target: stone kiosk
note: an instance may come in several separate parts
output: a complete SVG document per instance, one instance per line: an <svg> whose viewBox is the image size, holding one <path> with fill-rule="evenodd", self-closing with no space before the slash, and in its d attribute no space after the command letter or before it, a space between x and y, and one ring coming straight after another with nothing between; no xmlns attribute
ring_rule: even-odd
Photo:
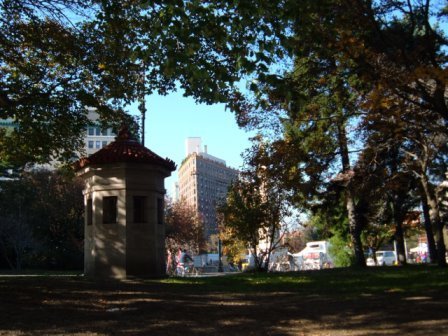
<svg viewBox="0 0 448 336"><path fill-rule="evenodd" d="M84 197L86 210L85 215L84 268L85 275L100 278L159 277L165 275L165 228L163 220L165 187L164 180L177 168L172 160L162 158L130 137L127 130L121 130L115 141L88 157L80 160L74 165L78 175L85 181Z"/></svg>

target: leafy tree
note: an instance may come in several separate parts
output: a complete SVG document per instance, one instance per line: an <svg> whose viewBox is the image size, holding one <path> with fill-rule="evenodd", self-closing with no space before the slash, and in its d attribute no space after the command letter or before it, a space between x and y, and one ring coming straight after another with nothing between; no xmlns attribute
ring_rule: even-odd
<svg viewBox="0 0 448 336"><path fill-rule="evenodd" d="M306 229L295 229L297 230L292 230L286 233L283 238L283 245L288 248L288 252L293 253L297 253L304 249L306 246L306 232L305 234Z"/></svg>
<svg viewBox="0 0 448 336"><path fill-rule="evenodd" d="M83 264L84 213L84 203L82 192L84 185L81 180L75 178L70 171L61 170L53 171L42 170L29 173L23 176L33 191L34 199L30 209L33 216L33 231L35 239L40 243L35 253L42 266L61 269L81 269Z"/></svg>
<svg viewBox="0 0 448 336"><path fill-rule="evenodd" d="M434 112L446 121L448 116L445 95L446 80L445 75L447 37L443 24L439 24L447 19L446 7L437 1L404 0L382 1L346 0L326 0L318 2L306 1L278 1L271 3L273 16L263 2L258 9L251 14L254 21L262 19L269 22L271 30L262 29L259 38L269 38L278 42L275 48L264 50L265 58L276 61L281 53L293 60L309 52L327 50L333 53L338 65L356 75L359 79L357 87L360 97L369 97L369 107L375 108L390 101L390 97L399 97L420 108ZM266 67L264 72L255 74L259 83L273 82L279 77L271 74L279 68ZM254 29L251 20L247 19L247 30ZM250 89L258 90L258 84L253 84ZM322 60L321 66L326 66L326 61Z"/></svg>
<svg viewBox="0 0 448 336"><path fill-rule="evenodd" d="M247 152L246 159L247 169L240 174L240 178L232 184L227 195L226 201L219 210L223 217L223 230L228 236L228 240L234 239L243 243L249 248L254 258L256 270L267 270L271 253L277 246L280 240L284 218L290 214L287 203L287 193L281 187L269 164L267 148L261 139L255 139L255 145ZM260 242L267 244L266 248L260 248Z"/></svg>
<svg viewBox="0 0 448 336"><path fill-rule="evenodd" d="M202 103L225 102L236 113L240 125L255 126L257 119L266 123L286 117L286 122L280 125L286 136L274 145L278 151L276 155L289 154L280 167L286 168L285 185L296 185L298 198L304 201L307 195L314 194L336 173L344 191L351 235L358 264L364 265L360 235L362 228L357 215L364 205L356 190L355 159L351 153L352 128L362 119L367 123L378 124L378 114L405 105L423 119L435 113L446 124L448 117L445 70L447 40L442 29L434 24L436 18L447 19L446 7L430 1L377 1L347 0L259 1L255 11L250 1L117 1L92 1L85 4L74 0L61 0L56 7L49 2L26 1L6 2L1 4L2 24L0 28L4 49L0 57L4 86L0 93L0 112L2 117L12 118L19 126L8 132L0 131L0 150L2 161L46 161L52 156L70 157L74 148L80 145L80 135L86 121L82 111L86 105L96 107L102 115L113 117L129 103L155 91L164 94L179 87ZM255 105L248 104L235 84L243 75L253 79L248 87L254 94ZM437 213L431 186L421 180L426 200L433 213ZM440 231L439 219L433 214L436 229ZM299 142L306 137L306 143Z"/></svg>
<svg viewBox="0 0 448 336"><path fill-rule="evenodd" d="M403 150L408 158L408 164L410 169L418 179L420 183L422 193L425 198L424 204L429 207L429 218L435 231L437 247L437 259L439 266L446 266L446 261L445 257L446 247L443 232L444 224L441 217L440 205L437 194L436 186L443 178L443 174L439 171L438 177L435 173L434 169L438 170L438 162L446 163L448 150L445 130L435 132L428 134L416 133L414 128L412 135L409 136L407 145ZM441 166L446 169L445 163Z"/></svg>
<svg viewBox="0 0 448 336"><path fill-rule="evenodd" d="M11 119L15 124L14 129L0 131L0 150L2 160L22 164L30 162L47 162L54 158L68 160L82 145L81 136L87 124L85 106L95 107L104 119L119 119L127 105L153 92L165 94L179 87L199 101L209 103L226 100L229 95L229 88L239 79L237 75L253 67L256 62L248 62L247 39L254 39L251 32L245 32L241 12L246 17L252 8L249 4L234 5L226 2L168 1L97 1L61 0L56 3L51 1L19 1L3 1L0 6L2 50L0 54L2 85L0 93L0 118Z"/></svg>
<svg viewBox="0 0 448 336"><path fill-rule="evenodd" d="M382 169L387 173L383 175L388 185L390 199L394 209L396 223L402 222L407 209L399 209L405 206L410 207L415 198L415 194L422 194L428 243L431 259L435 262L437 252L432 231L441 232L440 224L430 224L432 223L441 223L436 195L434 186L440 183L446 170L447 155L445 122L439 113L429 110L425 110L390 92L388 100L384 99L382 106L377 106L375 110L371 110L367 119L367 129L371 132L367 150L370 154L370 160L386 162ZM444 251L444 241L438 240L438 246ZM439 264L443 267L444 261L439 259ZM437 233L438 237L444 236Z"/></svg>
<svg viewBox="0 0 448 336"><path fill-rule="evenodd" d="M289 148L284 151L289 158L283 174L284 179L297 194L301 194L305 203L318 197L321 192L332 180L339 183L344 189L345 204L349 222L350 234L358 265L365 265L363 249L360 236L362 228L356 215L357 199L351 152L354 148L350 138L356 135L350 133L351 123L356 124L360 109L357 96L351 86L351 82L356 80L355 76L345 73L343 67L338 66L334 55L330 55L328 50L314 49L307 47L308 51L296 59L294 71L285 75L274 84L269 84L264 88L272 108L285 111L281 118L283 125L283 140L278 140L275 144ZM279 161L286 161L283 156L278 156ZM308 193L312 198L304 196Z"/></svg>
<svg viewBox="0 0 448 336"><path fill-rule="evenodd" d="M66 0L56 4L45 1L3 1L0 7L1 20L0 31L2 38L2 51L0 55L2 86L0 94L0 115L2 119L11 119L18 125L10 132L0 131L0 141L1 155L4 160L21 163L46 161L54 154L70 157L74 149L80 146L80 135L86 123L86 117L82 111L86 102L78 99L78 95L82 95L84 83L80 81L79 74L82 70L80 64L82 33L64 23L65 19L64 11L76 11L86 8L80 1Z"/></svg>
<svg viewBox="0 0 448 336"><path fill-rule="evenodd" d="M219 247L219 240L221 239L219 231L218 233L210 235L206 243L206 251L210 252L211 253L218 253Z"/></svg>
<svg viewBox="0 0 448 336"><path fill-rule="evenodd" d="M418 205L415 195L415 179L406 169L404 156L400 154L398 148L400 144L389 137L390 133L384 130L380 133L370 132L365 147L358 163L358 170L363 171L365 189L363 193L369 199L366 216L366 237L369 243L369 248L372 252L376 251L385 240L394 239L396 243L398 264L406 264L406 256L403 223L408 212Z"/></svg>
<svg viewBox="0 0 448 336"><path fill-rule="evenodd" d="M11 269L21 270L25 261L27 253L31 251L35 246L35 242L31 226L32 216L29 210L32 200L32 188L22 181L13 180L0 183L0 242L1 254Z"/></svg>
<svg viewBox="0 0 448 336"><path fill-rule="evenodd" d="M346 237L342 237L338 231L329 241L330 242L329 253L333 258L333 262L336 267L347 267L352 266L355 262L355 258L354 254L353 249L347 246L347 242Z"/></svg>
<svg viewBox="0 0 448 336"><path fill-rule="evenodd" d="M303 164L301 168L307 167L315 176L302 183L302 187L320 179L324 170L332 161L331 155L325 160L314 158L325 149L331 148L331 138L324 130L336 129L333 145L341 156L341 174L338 178L346 188L347 210L358 263L363 265L359 237L362 227L356 216L365 205L356 193L356 174L350 162L347 127L355 125L353 117L358 114L359 125L370 131L368 125L381 126L387 118L396 122L395 131L410 131L405 142L389 134L388 146L392 140L396 142L390 149L392 155L396 147L403 148L413 143L421 148L419 154L434 152L430 148L436 145L437 139L424 132L415 132L414 125L426 128L428 120L436 120L439 126L447 123L446 77L445 73L447 40L444 31L434 23L436 18L446 19L446 7L430 1L329 1L321 2L303 1L299 3L284 2L277 7L281 12L276 22L288 28L289 35L283 30L264 31L260 36L278 37L279 46L275 51L282 50L294 60L294 72L287 71L282 74L277 68L265 68L264 72L257 71L256 80L249 87L254 93L255 103L251 105L242 100L233 105L244 124L252 126L257 122L265 122L272 115L291 120L290 134L305 133L297 125L302 120L309 125L313 132L308 143L298 151L292 145L290 152L300 155L302 162L319 162L314 166L309 163ZM390 183L389 204L393 205L393 217L401 255L403 255L401 220L405 211L399 198L406 193L394 191ZM430 207L437 232L441 230L438 217L437 201L431 186L425 181L430 175L421 174L421 169L416 174L425 177L420 179L427 203ZM313 107L321 112L328 106L334 114L322 114L317 118L312 118ZM269 18L262 5L261 10L254 14ZM315 138L320 140L318 147L308 151L315 142ZM421 135L417 143L411 139L412 134ZM444 241L438 238L438 244L444 252ZM268 58L274 59L275 55L268 50ZM305 103L308 108L308 114L303 113ZM324 118L331 118L326 128ZM284 144L290 145L291 139L285 139ZM404 172L392 168L398 175ZM275 75L271 74L272 69L279 72ZM312 153L306 161L306 153ZM297 183L300 179L289 178ZM294 166L288 170L290 176ZM443 260L439 257L439 263L443 265ZM296 138L303 139L303 134ZM425 149L420 145L425 142ZM306 169L295 169L302 172Z"/></svg>
<svg viewBox="0 0 448 336"><path fill-rule="evenodd" d="M424 111L431 111L447 122L448 118L447 102L445 97L446 87L445 69L446 63L446 46L448 41L443 26L438 24L438 20L446 20L446 14L442 5L436 1L421 1L381 1L375 2L353 1L347 1L347 6L351 2L352 21L348 23L360 33L352 38L352 46L346 45L347 55L352 50L351 54L356 70L363 74L363 79L374 83L374 88L370 93L372 107L385 104L390 100L391 94Z"/></svg>
<svg viewBox="0 0 448 336"><path fill-rule="evenodd" d="M14 268L20 268L21 266L48 267L63 269L82 269L83 255L83 219L84 207L82 195L82 183L76 180L69 174L59 171L35 171L22 174L19 178L2 183L0 192L1 224L1 239L4 256ZM15 261L11 262L13 254Z"/></svg>
<svg viewBox="0 0 448 336"><path fill-rule="evenodd" d="M168 265L169 269L175 270L175 261L174 257L177 253L179 249L186 249L191 251L196 254L204 250L205 246L205 240L203 230L203 223L200 216L194 208L187 204L187 203L184 199L174 202L170 199L166 199L165 206L165 216L166 230L165 245L172 257L172 265Z"/></svg>
<svg viewBox="0 0 448 336"><path fill-rule="evenodd" d="M251 253L254 257L256 268L260 270L263 269L262 259L258 253L258 245L260 241L260 230L265 223L265 217L261 192L255 186L248 181L238 180L233 183L227 195L226 202L219 210L223 215L224 228L225 232L231 235L228 240L235 239L241 241L249 247Z"/></svg>
<svg viewBox="0 0 448 336"><path fill-rule="evenodd" d="M340 155L340 175L336 177L345 188L347 213L357 264L364 265L360 235L364 225L359 215L366 204L356 192L356 181L364 176L356 176L354 158L350 153L350 129L358 126L358 130L368 130L368 125L381 123L380 113L386 112L387 117L395 117L402 122L400 111L404 114L410 109L418 114L415 121L421 124L429 114L436 114L446 122L446 109L444 69L446 61L446 39L442 30L431 23L436 15L446 16L446 12L429 1L378 1L374 2L356 1L330 1L321 2L301 1L291 10L292 3L286 2L279 6L282 13L276 22L289 28L289 35L274 29L267 36L277 35L280 46L275 51L282 50L293 59L294 70L274 75L269 73L273 68L257 74L256 80L249 87L254 93L254 103L250 104L242 99L234 106L243 124L251 126L264 123L272 115L279 117L280 122L288 121L283 142L302 164L289 166L286 181L295 181L297 189L308 192L312 181L318 187L325 171L335 171L334 163L335 153ZM396 206L404 203L397 201L397 194L390 194L390 204L394 204L393 211L400 256L404 255L401 222L405 210ZM300 176L304 171L308 179L291 178L291 174ZM265 18L270 16L262 10L253 15L261 15ZM290 144L297 141L303 142L298 147ZM358 142L362 144L361 133L357 133ZM274 54L268 52L268 58L275 59Z"/></svg>
<svg viewBox="0 0 448 336"><path fill-rule="evenodd" d="M330 253L333 257L335 266L342 267L350 266L354 264L355 260L353 247L351 242L343 192L338 187L328 189L323 200L312 207L312 213L306 227L314 228L318 235L308 240L326 240L330 241L331 249Z"/></svg>
<svg viewBox="0 0 448 336"><path fill-rule="evenodd" d="M179 87L202 103L225 102L236 112L240 124L250 123L236 83L245 75L254 78L260 83L270 83L278 78L272 73L287 66L307 48L319 47L337 54L337 64L357 74L360 79L359 95L368 94L375 106L382 103L389 90L415 104L438 113L447 120L444 72L446 39L442 30L433 24L435 18L446 19L446 8L430 1L364 1L360 0L290 1L258 1L256 11L250 1L135 1L94 1L62 0L57 2L33 1L6 1L1 5L3 52L0 59L4 81L0 103L2 117L12 117L19 125L11 137L2 134L1 141L20 140L21 147L8 159L45 160L51 155L70 157L73 148L79 145L79 135L85 124L84 106L95 106L101 114L111 116L131 102L153 92L164 94ZM42 149L34 145L36 138L48 139ZM248 87L255 92L259 91L257 82L253 80ZM6 155L8 147L5 143L2 147ZM362 88L368 82L369 90ZM34 111L32 118L27 111Z"/></svg>
<svg viewBox="0 0 448 336"><path fill-rule="evenodd" d="M220 229L219 236L222 242L223 246L223 253L227 258L228 261L233 263L238 264L241 259L246 255L247 249L246 243L239 239L237 234L233 228L221 224Z"/></svg>

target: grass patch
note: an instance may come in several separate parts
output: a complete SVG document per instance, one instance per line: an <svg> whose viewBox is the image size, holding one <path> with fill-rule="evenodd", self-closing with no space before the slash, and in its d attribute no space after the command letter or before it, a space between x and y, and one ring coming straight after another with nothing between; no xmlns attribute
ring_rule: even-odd
<svg viewBox="0 0 448 336"><path fill-rule="evenodd" d="M135 281L143 285L154 286L166 292L196 293L200 294L212 292L223 293L261 293L284 292L306 295L313 295L344 296L348 297L369 294L378 294L392 292L397 292L413 294L418 293L428 293L440 291L448 292L448 269L442 269L434 266L420 265L418 266L394 267L383 267L362 269L340 268L317 271L281 273L241 273L223 276L201 277L171 278ZM60 276L76 282L95 283L100 287L105 283L81 277L78 271L65 271L61 272L45 271L26 271L19 274L0 272L0 282L5 283L11 281L32 282L34 277L45 278L56 278ZM106 283L120 285L120 281L106 281Z"/></svg>
<svg viewBox="0 0 448 336"><path fill-rule="evenodd" d="M218 277L196 278L170 278L157 281L174 290L180 290L216 292L235 292L239 293L250 292L287 292L322 295L350 295L373 294L391 292L422 293L420 292L448 290L448 270L430 266L409 266L403 267L370 268L362 270L358 269L342 268L317 271L282 273L245 273Z"/></svg>
<svg viewBox="0 0 448 336"><path fill-rule="evenodd" d="M107 335L144 335L300 335L304 334L342 336L377 335L447 335L448 287L448 270L428 266L356 269L338 269L291 273L259 274L249 273L201 278L170 278L154 280L99 281L75 275L46 272L39 272L38 276L0 276L0 335L74 335L78 336Z"/></svg>
<svg viewBox="0 0 448 336"><path fill-rule="evenodd" d="M78 270L72 270L56 271L52 270L32 269L26 269L18 271L14 270L4 270L0 269L0 276L36 276L34 277L43 276L81 276L83 272L84 271Z"/></svg>

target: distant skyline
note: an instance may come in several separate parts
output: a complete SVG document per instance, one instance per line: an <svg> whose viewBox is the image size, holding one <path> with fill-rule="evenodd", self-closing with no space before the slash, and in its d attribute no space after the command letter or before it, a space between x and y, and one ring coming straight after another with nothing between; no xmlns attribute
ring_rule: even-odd
<svg viewBox="0 0 448 336"><path fill-rule="evenodd" d="M185 142L188 137L200 137L202 141L202 146L207 145L208 153L226 161L226 165L239 170L244 162L241 155L245 149L249 148L252 143L248 140L254 134L245 131L237 126L234 113L225 110L224 104L207 105L195 103L194 99L182 96L182 90L165 96L154 94L146 97L145 146L162 157L172 159L176 164L178 169L185 156ZM173 184L178 181L177 169L169 178L165 179L165 187L169 196L173 196ZM129 108L129 112L133 115L140 115L136 103Z"/></svg>

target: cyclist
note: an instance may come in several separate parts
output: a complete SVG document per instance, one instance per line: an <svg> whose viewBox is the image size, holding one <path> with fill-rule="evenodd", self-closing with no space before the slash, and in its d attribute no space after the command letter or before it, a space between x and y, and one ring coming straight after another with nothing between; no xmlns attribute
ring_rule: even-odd
<svg viewBox="0 0 448 336"><path fill-rule="evenodd" d="M178 275L184 276L187 271L188 273L189 265L189 264L193 262L193 259L187 252L185 248L182 252L182 250L179 251L180 253L178 257L177 272Z"/></svg>

